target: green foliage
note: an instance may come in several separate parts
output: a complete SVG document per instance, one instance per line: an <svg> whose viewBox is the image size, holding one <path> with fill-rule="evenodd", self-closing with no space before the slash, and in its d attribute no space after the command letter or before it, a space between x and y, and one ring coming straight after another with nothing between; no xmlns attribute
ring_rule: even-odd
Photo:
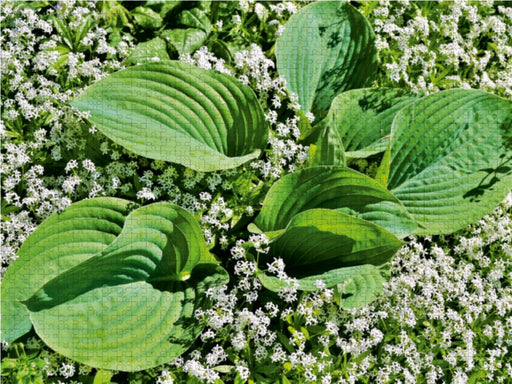
<svg viewBox="0 0 512 384"><path fill-rule="evenodd" d="M271 304L294 283L301 292L301 314L293 313L274 320L277 339L292 354L297 350L333 356L333 378L345 378L349 365L361 363L370 352L348 354L328 335L324 325L304 325L304 316L319 311L322 295L342 309L356 309L377 299L390 276L387 265L410 234L433 235L453 233L491 212L512 188L512 102L490 94L466 88L440 92L422 98L401 88L369 87L376 84L377 56L374 33L365 17L348 2L319 1L304 7L290 19L276 42L276 22L268 23L268 7L261 2L260 14L232 14L238 5L234 2L153 1L132 3L104 2L98 5L111 42L137 40L137 46L123 64L134 65L95 82L71 102L103 134L114 142L107 142L144 173L143 178L130 174L137 189L153 185L153 170L164 168L187 180L186 194L207 194L192 203L196 217L183 208L163 201L140 207L127 200L105 197L80 201L44 221L17 252L18 261L8 268L2 284L2 340L12 343L33 329L51 349L73 360L98 368L92 384L115 382L143 383L156 380L152 368L171 361L192 347L229 339L221 332L257 332L251 319L230 329L219 326L213 336L198 338L215 311L206 313L216 289L228 284L233 262L225 250L252 232L269 240L267 254L256 240L243 243L242 253L254 247L258 254L244 253L247 270L254 266L254 288L266 287L262 294ZM259 89L250 81L170 59L185 58L204 45L225 61L228 69L236 69L236 54L255 42L264 48L267 61L275 54L278 75L284 77L288 92L297 94L301 110L294 112L300 132L299 144L310 145L310 158L305 167L285 176L258 177L250 168L271 158L277 126L292 114L280 107L282 99L274 100L279 119L272 123L267 89ZM279 383L300 382L308 368L254 353L250 337L241 348L228 347L222 364L207 363L212 372L222 372L224 382ZM57 13L50 18L61 39L54 49L61 56L51 66L64 86L73 85L64 69L77 52L92 55L95 48L84 43L95 22L90 16L77 29L66 25L64 14ZM15 355L2 360L2 374L17 383L39 383L45 380L40 374L44 361L15 347ZM27 128L21 117L7 123L8 134L24 142ZM281 257L290 279L272 276L268 265ZM207 216L207 202L228 199L230 206L216 206L226 217ZM88 140L87 157L102 158L95 146L103 137ZM169 376L180 382L197 383L201 380L182 372ZM433 350L438 366L449 367L439 346ZM485 377L479 365L468 379L474 383ZM229 228L225 232L207 233L212 224ZM246 274L240 285L251 284L248 272L235 269L235 274ZM473 326L491 325L491 319L476 319ZM215 192L215 176L223 183L223 193ZM2 200L2 213L16 208ZM247 366L251 368L248 379L238 369ZM365 4L361 9L370 14L376 6ZM62 174L63 163L51 163ZM383 354L377 341L376 356ZM391 333L384 342L394 341ZM424 12L430 7L417 5Z"/></svg>
<svg viewBox="0 0 512 384"><path fill-rule="evenodd" d="M367 176L345 167L333 166L318 166L305 169L286 176L274 184L265 197L260 215L255 219L255 224L261 231L268 232L285 229L288 224L296 214L318 208L330 209L349 214L379 225L401 238L415 231L417 226L400 201L385 188Z"/></svg>
<svg viewBox="0 0 512 384"><path fill-rule="evenodd" d="M377 68L377 58L373 32L367 20L347 2L320 1L307 6L290 18L281 37L276 42L276 56L278 72L286 79L288 89L298 95L299 102L304 112L313 112L317 118L323 118L335 96L350 89L371 85Z"/></svg>
<svg viewBox="0 0 512 384"><path fill-rule="evenodd" d="M233 168L258 157L266 141L268 129L262 110L252 90L228 75L206 71L182 62L170 61L140 65L120 71L94 84L70 104L82 111L89 111L91 115L89 119L103 133L117 143L138 154L149 158L175 162L199 171L209 171Z"/></svg>
<svg viewBox="0 0 512 384"><path fill-rule="evenodd" d="M1 374L4 379L10 383L15 384L43 384L45 383L43 375L41 373L42 369L46 364L46 362L35 354L31 353L27 355L22 343L18 343L13 345L14 354L12 356L3 358L1 364Z"/></svg>
<svg viewBox="0 0 512 384"><path fill-rule="evenodd" d="M345 92L337 96L333 101L328 114L324 122L325 126L323 133L317 144L317 152L324 153L324 152L333 153L344 151L347 158L365 158L382 152L387 149L392 124L394 117L399 110L416 99L417 97L400 89L384 88L364 88ZM314 164L338 165L338 162L320 160ZM330 146L324 149L323 145Z"/></svg>
<svg viewBox="0 0 512 384"><path fill-rule="evenodd" d="M313 209L297 214L291 219L284 232L273 241L270 255L282 257L288 270L292 276L302 277L330 272L333 276L330 281L337 277L338 273L333 269L362 264L369 264L380 265L388 261L403 243L388 231L370 222L336 210L320 209Z"/></svg>
<svg viewBox="0 0 512 384"><path fill-rule="evenodd" d="M2 339L11 342L23 335L31 329L31 323L28 313L21 302L28 299L45 284L69 269L85 261L104 249L119 235L124 224L125 218L133 204L127 201L114 198L99 198L92 200L86 200L76 203L69 207L60 215L54 215L42 223L39 227L24 243L18 252L19 260L9 268L2 282L2 291L3 299L1 303L2 319Z"/></svg>
<svg viewBox="0 0 512 384"><path fill-rule="evenodd" d="M61 215L54 215L30 237L29 254L23 259L33 270L38 270L38 279L31 286L12 298L11 307L16 306L17 313L25 314L18 307L22 304L26 307L38 335L53 349L80 362L96 367L129 371L145 369L167 362L189 348L204 326L193 320L194 309L207 306L207 300L204 294L208 288L226 283L228 277L209 252L204 241L200 227L193 217L182 208L166 203L157 203L134 210L124 218L119 211L129 206L129 202L110 198L99 198L72 205ZM26 328L20 329L14 316L2 324L2 332L8 335L20 335ZM12 272L3 281L15 289L20 282ZM112 227L112 214L124 225L119 233L119 226ZM46 254L58 260L57 264L48 263ZM108 228L96 233L102 227L101 219ZM109 230L112 234L106 236L102 235ZM78 245L82 237L85 244Z"/></svg>
<svg viewBox="0 0 512 384"><path fill-rule="evenodd" d="M512 102L481 91L457 89L440 92L423 98L405 107L397 114L391 129L388 187L403 203L416 220L424 226L418 233L426 234L451 233L478 220L488 213L505 198L512 185Z"/></svg>
<svg viewBox="0 0 512 384"><path fill-rule="evenodd" d="M154 39L138 44L135 48L131 55L126 60L127 63L132 64L141 64L151 62L163 60L169 60L169 56L167 52L167 46L165 40L159 37L155 37Z"/></svg>

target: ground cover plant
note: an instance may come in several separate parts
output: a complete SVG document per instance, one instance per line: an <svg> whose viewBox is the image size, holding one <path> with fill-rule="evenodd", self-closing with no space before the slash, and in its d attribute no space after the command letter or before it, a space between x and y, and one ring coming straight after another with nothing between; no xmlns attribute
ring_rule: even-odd
<svg viewBox="0 0 512 384"><path fill-rule="evenodd" d="M197 383L367 383L464 383L509 382L512 371L512 277L511 224L512 148L512 6L506 2L227 2L146 1L142 2L37 2L6 2L1 9L2 43L2 376L14 383Z"/></svg>

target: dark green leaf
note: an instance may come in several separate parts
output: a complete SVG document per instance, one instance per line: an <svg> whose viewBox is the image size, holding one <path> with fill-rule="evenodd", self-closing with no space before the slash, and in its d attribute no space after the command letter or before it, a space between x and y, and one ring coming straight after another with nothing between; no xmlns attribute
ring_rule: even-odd
<svg viewBox="0 0 512 384"><path fill-rule="evenodd" d="M381 265L388 261L395 253L403 243L387 230L371 222L337 211L329 209L312 209L295 215L283 233L272 242L268 257L269 261L274 257L282 257L287 271L293 277L302 278L313 276L325 274L323 278L333 283L343 278L343 274L339 272L340 268L356 266L366 264Z"/></svg>
<svg viewBox="0 0 512 384"><path fill-rule="evenodd" d="M161 27L163 22L162 17L157 13L150 8L141 6L140 6L131 11L131 15L132 15L135 22L143 28L148 29L157 29Z"/></svg>
<svg viewBox="0 0 512 384"><path fill-rule="evenodd" d="M164 38L173 45L179 54L193 53L196 50L202 46L206 39L207 35L203 30L195 28L189 28L185 29L175 29L163 31L161 35Z"/></svg>
<svg viewBox="0 0 512 384"><path fill-rule="evenodd" d="M166 45L164 40L158 37L153 39L146 42L140 43L136 46L131 55L126 60L128 63L135 64L151 63L156 61L169 60L169 56L167 52Z"/></svg>
<svg viewBox="0 0 512 384"><path fill-rule="evenodd" d="M203 30L204 32L209 33L211 28L211 24L209 19L205 12L197 7L192 9L183 11L180 15L179 20L181 24L194 28L198 28Z"/></svg>
<svg viewBox="0 0 512 384"><path fill-rule="evenodd" d="M345 212L372 222L385 228L399 237L403 237L415 231L418 226L397 198L392 195L386 188L367 176L345 167L325 166L318 166L304 169L286 176L274 184L265 197L262 209L254 224L263 232L270 232L284 229L296 214L315 208L327 208Z"/></svg>

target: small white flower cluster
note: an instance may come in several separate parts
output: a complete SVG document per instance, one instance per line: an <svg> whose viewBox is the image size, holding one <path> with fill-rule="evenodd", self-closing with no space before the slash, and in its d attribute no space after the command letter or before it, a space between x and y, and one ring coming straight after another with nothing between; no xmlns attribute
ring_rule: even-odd
<svg viewBox="0 0 512 384"><path fill-rule="evenodd" d="M39 356L44 361L45 365L42 367L42 371L48 378L56 376L61 376L67 379L64 383L79 383L79 381L71 380L70 379L79 375L88 375L92 372L92 367L78 363L70 359L49 350L45 347L43 343L32 337L25 346L28 349L37 350L41 350ZM113 371L114 374L117 373Z"/></svg>
<svg viewBox="0 0 512 384"><path fill-rule="evenodd" d="M213 234L212 230L222 239L221 241L223 246L227 246L227 238L225 238L225 233L231 228L229 223L233 216L233 209L228 207L223 197L216 198L208 207L206 203L211 199L211 195L207 192L200 192L200 199L204 201L200 207L205 212L201 217L201 222L207 244L211 244L213 240Z"/></svg>
<svg viewBox="0 0 512 384"><path fill-rule="evenodd" d="M203 69L213 69L219 72L227 74L232 75L231 70L225 66L225 62L223 59L215 57L213 53L209 51L207 47L203 46L191 55L190 53L180 55L179 60L196 66Z"/></svg>
<svg viewBox="0 0 512 384"><path fill-rule="evenodd" d="M164 370L164 371L161 372L157 379L156 384L174 384L174 381L169 371Z"/></svg>
<svg viewBox="0 0 512 384"><path fill-rule="evenodd" d="M192 358L186 361L183 365L183 371L201 380L206 383L214 383L216 379L220 379L219 373L212 368L205 365L198 361L201 356L200 355L195 357L197 358Z"/></svg>
<svg viewBox="0 0 512 384"><path fill-rule="evenodd" d="M42 13L38 13L29 7L18 5L11 0L1 3L0 18L4 26L0 40L0 68L3 80L2 96L3 112L0 127L0 138L2 142L1 167L2 193L7 203L16 209L4 223L2 237L2 268L15 258L15 253L23 241L35 228L36 224L54 212L60 212L71 203L71 198L79 188L86 197L97 196L104 189L98 179L100 175L93 170L94 164L85 158L86 139L83 135L81 117L63 104L80 92L87 84L104 76L120 67L120 60L128 54L129 46L125 40L115 48L107 46L107 31L93 25L80 49L88 50L94 49L101 54L103 47L110 54L106 60L87 60L84 53L71 50L63 57L56 46L69 44L55 30L49 17L56 16L62 19L64 24L72 28L99 17L94 4L90 2L81 7L74 1L64 1ZM83 162L83 173L57 176L49 175L43 166L50 161L57 162L76 153Z"/></svg>
<svg viewBox="0 0 512 384"><path fill-rule="evenodd" d="M381 0L373 12L371 19L376 36L376 45L385 64L388 78L395 83L402 82L418 93L429 93L442 89L456 87L481 89L508 97L512 97L512 31L509 26L512 22L512 13L509 7L502 5L493 5L493 0L476 4L466 0L451 2L447 1L439 2L435 14L439 16L434 19L426 3L419 6L410 1L398 2ZM466 73L462 78L459 73Z"/></svg>

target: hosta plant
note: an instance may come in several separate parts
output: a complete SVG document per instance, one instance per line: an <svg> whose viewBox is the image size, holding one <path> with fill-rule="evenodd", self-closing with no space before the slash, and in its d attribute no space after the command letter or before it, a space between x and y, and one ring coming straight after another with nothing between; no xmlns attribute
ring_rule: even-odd
<svg viewBox="0 0 512 384"><path fill-rule="evenodd" d="M46 220L25 242L19 252L20 260L9 269L3 282L2 329L4 340L12 341L26 333L33 325L37 333L50 347L64 355L91 366L125 371L142 370L171 360L187 350L204 327L195 321L193 315L196 308L203 308L208 305L205 293L208 288L225 284L229 279L226 273L208 250L199 225L189 213L180 207L165 203L156 203L138 208L128 201L114 198L96 198L73 204L62 213Z"/></svg>
<svg viewBox="0 0 512 384"><path fill-rule="evenodd" d="M273 258L283 258L288 275L297 279L300 290L316 290L321 279L326 287L335 287L340 305L347 308L362 305L375 298L386 278L386 264L410 235L449 234L487 215L512 188L512 102L471 88L443 91L421 98L398 89L375 87L377 56L372 29L366 19L348 3L323 1L308 5L292 16L275 46L277 70L286 80L289 93L295 93L302 108L301 141L310 146L309 166L282 177L267 192L258 215L248 226L250 232L263 233L270 239L270 252L258 255L258 276L265 287L276 292L288 284L265 271ZM206 290L228 283L227 265L220 266L221 254L212 255L195 218L183 208L164 202L139 207L130 201L104 197L74 203L61 214L51 216L28 238L18 253L19 260L8 270L3 283L2 318L2 338L10 343L32 329L52 348L66 356L95 367L128 371L146 369L172 360L190 347L203 329L193 316L196 309L209 306ZM93 84L70 104L78 110L89 113L89 122L113 141L140 156L176 163L203 172L236 168L263 155L270 134L263 109L250 87L227 75L201 69L179 61L163 60L126 68ZM367 158L378 170L370 176L349 168L351 159ZM232 235L241 236L246 229L238 226Z"/></svg>

